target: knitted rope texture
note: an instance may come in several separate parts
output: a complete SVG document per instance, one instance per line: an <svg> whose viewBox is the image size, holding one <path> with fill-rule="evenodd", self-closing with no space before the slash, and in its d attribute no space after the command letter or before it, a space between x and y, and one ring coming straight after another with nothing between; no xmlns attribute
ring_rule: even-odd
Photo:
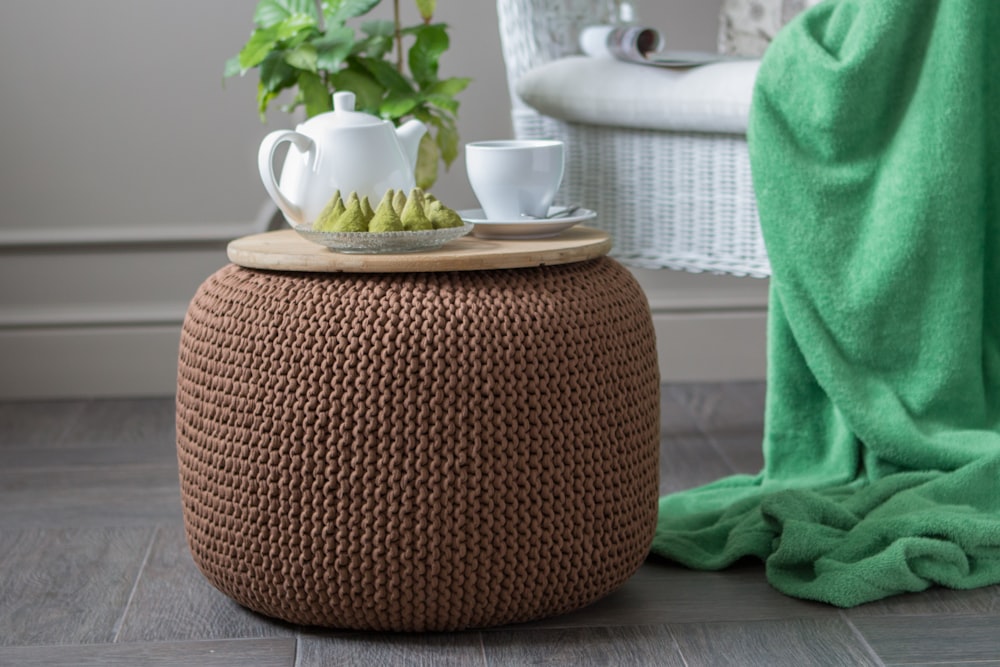
<svg viewBox="0 0 1000 667"><path fill-rule="evenodd" d="M629 273L613 260L602 258L576 264L500 271L365 275L268 272L227 266L206 280L192 300L182 331L177 398L177 442L187 538L196 563L212 584L247 608L297 624L378 630L451 630L526 621L579 608L618 588L644 561L655 526L658 483L659 381L654 334L646 298Z"/></svg>

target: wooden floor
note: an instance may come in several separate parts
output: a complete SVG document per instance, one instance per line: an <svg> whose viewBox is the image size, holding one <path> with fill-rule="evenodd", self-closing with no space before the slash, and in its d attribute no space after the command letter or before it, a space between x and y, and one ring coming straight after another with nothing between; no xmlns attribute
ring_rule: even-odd
<svg viewBox="0 0 1000 667"><path fill-rule="evenodd" d="M367 665L741 665L1000 665L1000 590L993 588L964 593L936 590L844 610L788 598L768 587L761 566L749 563L720 573L694 573L652 557L623 588L585 610L531 624L455 634L402 635L320 631L273 622L242 609L209 586L192 563L183 538L174 448L172 400L154 400L0 403L0 665L260 666ZM746 384L668 386L663 390L662 491L691 487L735 472L759 470L763 386Z"/></svg>

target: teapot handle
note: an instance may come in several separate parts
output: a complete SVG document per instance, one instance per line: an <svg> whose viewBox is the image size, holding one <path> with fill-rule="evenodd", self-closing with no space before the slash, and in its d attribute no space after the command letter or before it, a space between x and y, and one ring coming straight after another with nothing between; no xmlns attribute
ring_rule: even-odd
<svg viewBox="0 0 1000 667"><path fill-rule="evenodd" d="M267 135L263 140L260 146L258 156L258 168L263 183L268 194L287 218L301 224L305 222L302 208L287 198L281 191L275 176L273 162L274 152L280 143L288 141L301 151L307 153L310 163L315 160L315 144L312 139L301 133L291 130L277 130Z"/></svg>

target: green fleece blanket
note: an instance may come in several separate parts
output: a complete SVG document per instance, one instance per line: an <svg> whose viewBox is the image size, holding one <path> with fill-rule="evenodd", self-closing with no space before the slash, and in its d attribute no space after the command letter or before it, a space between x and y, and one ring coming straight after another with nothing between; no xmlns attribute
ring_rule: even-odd
<svg viewBox="0 0 1000 667"><path fill-rule="evenodd" d="M845 607L934 585L963 589L1000 583L1000 88L1000 0L828 0L796 18L776 38L761 65L750 118L750 152L762 226L773 270L769 318L768 381L764 443L765 467L759 475L733 477L662 499L654 552L697 569L720 569L747 555L765 560L768 580L784 593Z"/></svg>

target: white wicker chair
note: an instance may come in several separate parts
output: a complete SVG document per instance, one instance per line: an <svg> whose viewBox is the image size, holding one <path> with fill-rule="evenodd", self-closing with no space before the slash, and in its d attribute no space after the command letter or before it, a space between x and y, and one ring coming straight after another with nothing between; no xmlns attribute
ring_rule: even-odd
<svg viewBox="0 0 1000 667"><path fill-rule="evenodd" d="M612 254L625 264L640 268L664 268L759 277L769 276L770 269L759 228L745 135L720 133L680 132L566 122L539 114L524 103L515 92L519 78L528 71L550 61L579 52L578 35L581 28L599 21L607 0L497 0L502 48L513 102L512 119L516 138L559 138L567 144L567 169L559 200L564 203L580 203L599 212L596 224L613 233L615 244Z"/></svg>

